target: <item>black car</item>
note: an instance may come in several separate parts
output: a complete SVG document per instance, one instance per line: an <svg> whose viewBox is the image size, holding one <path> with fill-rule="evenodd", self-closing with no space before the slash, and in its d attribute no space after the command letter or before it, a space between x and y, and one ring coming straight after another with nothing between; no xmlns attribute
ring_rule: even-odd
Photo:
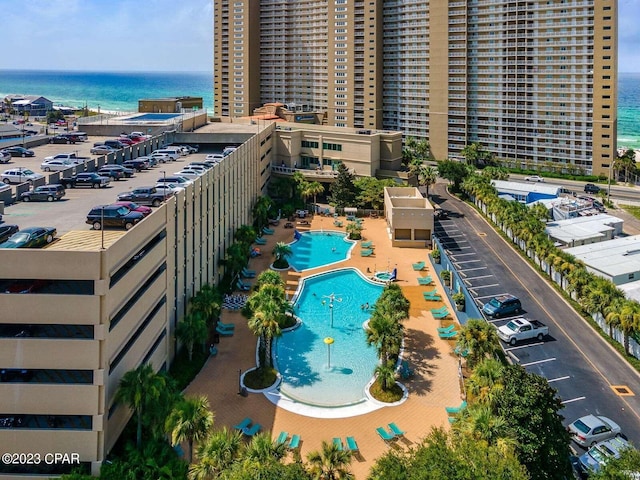
<svg viewBox="0 0 640 480"><path fill-rule="evenodd" d="M16 225L10 224L6 224L2 223L4 224L0 224L0 243L4 242L11 236L19 231L19 227Z"/></svg>
<svg viewBox="0 0 640 480"><path fill-rule="evenodd" d="M584 187L584 192L590 194L595 194L599 193L601 189L596 185L592 183L586 183Z"/></svg>
<svg viewBox="0 0 640 480"><path fill-rule="evenodd" d="M129 201L137 203L141 205L148 205L157 207L169 197L164 193L157 190L156 187L140 187L118 195L117 197L118 201Z"/></svg>
<svg viewBox="0 0 640 480"><path fill-rule="evenodd" d="M19 231L11 236L8 240L0 244L0 248L38 248L50 243L53 241L57 232L54 227L30 227Z"/></svg>
<svg viewBox="0 0 640 480"><path fill-rule="evenodd" d="M53 137L52 137L50 141L50 143L57 144L75 144L77 140L78 141L77 137L73 137L62 135L57 135Z"/></svg>
<svg viewBox="0 0 640 480"><path fill-rule="evenodd" d="M123 178L131 178L134 174L134 170L130 168L125 167L121 165L103 165L98 171L99 174L103 176L109 176L116 179ZM120 173L119 178L115 178L116 176L109 173L114 172Z"/></svg>
<svg viewBox="0 0 640 480"><path fill-rule="evenodd" d="M8 153L13 157L31 157L35 156L35 152L32 150L30 150L20 146L13 146L11 147L5 148L4 151Z"/></svg>
<svg viewBox="0 0 640 480"><path fill-rule="evenodd" d="M24 192L20 195L20 200L25 202L34 201L45 201L52 202L55 200L59 200L66 195L65 188L59 184L47 185L39 186L30 191Z"/></svg>
<svg viewBox="0 0 640 480"><path fill-rule="evenodd" d="M137 159L131 159L133 160L128 160L122 163L123 166L127 168L133 169L136 171L140 172L143 170L148 169L150 168L149 163L143 160Z"/></svg>
<svg viewBox="0 0 640 480"><path fill-rule="evenodd" d="M138 212L129 210L127 207L120 205L106 205L102 206L97 206L92 209L87 216L86 223L92 225L95 230L99 230L103 227L124 227L127 231L143 219L144 215Z"/></svg>

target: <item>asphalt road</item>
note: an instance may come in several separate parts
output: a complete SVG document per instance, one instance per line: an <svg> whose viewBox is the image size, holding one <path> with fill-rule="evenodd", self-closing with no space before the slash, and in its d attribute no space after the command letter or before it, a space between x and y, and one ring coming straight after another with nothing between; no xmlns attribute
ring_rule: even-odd
<svg viewBox="0 0 640 480"><path fill-rule="evenodd" d="M493 296L503 293L510 293L520 297L525 312L523 316L540 320L549 326L550 336L541 343L535 340L512 347L502 344L513 361L522 365L529 371L545 377L557 391L564 404L563 414L566 425L579 417L591 413L607 416L620 424L623 434L640 446L640 375L628 365L548 283L547 279L542 277L470 206L447 194L444 183L435 185L432 200L453 213L448 220L436 221L435 234L445 240L445 247L451 254L478 304L483 304ZM613 386L625 386L631 391L630 397L615 394ZM489 320L498 327L509 319Z"/></svg>
<svg viewBox="0 0 640 480"><path fill-rule="evenodd" d="M92 226L85 223L87 214L94 206L111 204L117 200L116 195L140 186L153 186L159 178L163 176L164 171L167 177L180 170L190 162L203 160L206 155L202 152L181 157L178 161L159 165L148 170L137 173L131 178L118 181L112 181L108 187L99 189L85 188L73 188L66 189L66 195L61 200L53 202L18 202L5 208L3 219L7 224L17 224L21 229L34 226L47 226L56 227L58 236L72 230L90 230ZM0 171L18 167L25 167L42 174L48 175L40 169L44 157L60 153L75 152L80 156L93 157L89 152L94 143L104 138L91 137L90 141L71 145L57 145L49 144L33 148L37 156L29 158L14 157L11 162L0 166Z"/></svg>

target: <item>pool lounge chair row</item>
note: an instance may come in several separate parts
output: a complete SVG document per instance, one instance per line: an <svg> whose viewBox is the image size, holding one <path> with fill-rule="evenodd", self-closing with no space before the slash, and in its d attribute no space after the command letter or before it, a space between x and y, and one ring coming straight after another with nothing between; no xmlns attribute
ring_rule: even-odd
<svg viewBox="0 0 640 480"><path fill-rule="evenodd" d="M249 436L253 436L259 432L262 426L258 423L253 423L252 419L248 417L244 418L239 424L233 426L233 428L240 431L245 435Z"/></svg>
<svg viewBox="0 0 640 480"><path fill-rule="evenodd" d="M240 290L245 291L249 291L252 287L253 286L249 283L244 282L240 279L238 279L236 283L237 288Z"/></svg>
<svg viewBox="0 0 640 480"><path fill-rule="evenodd" d="M365 248L361 249L361 256L366 257L373 255L374 251L373 249L368 249Z"/></svg>
<svg viewBox="0 0 640 480"><path fill-rule="evenodd" d="M254 240L254 242L255 244L260 245L265 245L267 244L267 240L265 238L259 237Z"/></svg>
<svg viewBox="0 0 640 480"><path fill-rule="evenodd" d="M292 435L290 441L287 443L289 436L288 432L282 431L277 438L276 441L277 444L286 444L288 449L293 450L299 448L300 443L301 439L300 435L296 434Z"/></svg>
<svg viewBox="0 0 640 480"><path fill-rule="evenodd" d="M333 437L333 443L337 448L340 451L346 450L355 453L359 453L359 448L356 441L354 437L349 436L345 438L345 442L343 445L342 439L338 437Z"/></svg>
<svg viewBox="0 0 640 480"><path fill-rule="evenodd" d="M447 307L443 305L443 307L436 309L431 309L432 316L436 319L442 319L448 317L450 314Z"/></svg>
<svg viewBox="0 0 640 480"><path fill-rule="evenodd" d="M404 435L406 432L400 429L394 422L388 424L390 431L387 431L384 427L380 427L376 428L376 431L381 438L386 442L390 442Z"/></svg>
<svg viewBox="0 0 640 480"><path fill-rule="evenodd" d="M421 262L413 263L412 266L414 271L419 271L423 270L426 266L426 262L422 261Z"/></svg>
<svg viewBox="0 0 640 480"><path fill-rule="evenodd" d="M418 284L421 285L425 286L428 285L432 285L434 282L431 276L427 276L425 277L418 277Z"/></svg>
<svg viewBox="0 0 640 480"><path fill-rule="evenodd" d="M262 231L264 234L268 235L272 235L276 232L274 231L276 230L265 227L264 227Z"/></svg>
<svg viewBox="0 0 640 480"><path fill-rule="evenodd" d="M240 275L246 278L253 278L256 276L256 272L255 270L251 270L244 268L243 268Z"/></svg>

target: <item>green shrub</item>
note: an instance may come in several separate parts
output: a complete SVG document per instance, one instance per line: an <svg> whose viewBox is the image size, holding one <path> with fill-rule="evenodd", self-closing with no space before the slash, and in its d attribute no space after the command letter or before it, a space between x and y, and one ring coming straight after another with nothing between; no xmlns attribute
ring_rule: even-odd
<svg viewBox="0 0 640 480"><path fill-rule="evenodd" d="M371 386L369 391L373 398L379 401L386 403L393 403L398 401L402 399L404 393L402 389L398 384L394 384L391 389L387 390L383 390L380 380L376 380Z"/></svg>
<svg viewBox="0 0 640 480"><path fill-rule="evenodd" d="M258 390L270 387L276 382L277 376L277 371L273 368L264 368L263 367L250 371L244 376L244 385L251 389Z"/></svg>

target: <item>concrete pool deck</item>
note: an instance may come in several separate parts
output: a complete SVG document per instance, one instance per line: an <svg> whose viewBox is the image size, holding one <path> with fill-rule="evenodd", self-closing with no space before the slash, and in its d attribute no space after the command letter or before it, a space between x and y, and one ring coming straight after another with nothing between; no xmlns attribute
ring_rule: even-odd
<svg viewBox="0 0 640 480"><path fill-rule="evenodd" d="M391 247L385 220L366 218L363 223L363 238L374 243L375 251L373 256L361 257L359 241L349 260L327 267L321 267L300 273L292 271L282 272L290 299L296 290L300 278L324 271L348 266L355 267L368 276L378 271L398 269L398 283L411 303L410 317L405 323L406 331L404 355L416 373L412 379L402 381L410 393L408 399L402 404L347 418L332 418L329 411L325 417L310 417L279 408L261 394L239 395L239 369L243 372L255 366L256 337L249 331L245 320L239 312L223 311L222 318L224 322L236 324L235 335L221 339L217 356L209 359L202 370L184 392L188 395L203 394L208 397L215 416L214 428L231 427L247 416L261 424L263 431L271 431L274 438L282 431L302 436L300 449L303 459L310 451L319 450L323 439L330 442L333 437L355 436L362 454L354 458L351 468L357 479L364 479L377 458L391 448L406 448L417 443L435 426L450 427L444 407L460 405L461 399L458 360L452 349L454 342L443 340L438 337L436 328L452 322L434 320L429 310L446 304L451 312L455 310L443 295L444 302L426 302L421 292L435 288L443 294L438 277L429 269L419 273L413 270L412 263L427 260L428 250ZM261 272L274 260L270 252L278 241L290 242L293 238L293 229L284 229L282 221L273 235L265 237L269 243L260 247L264 254L250 261L249 268ZM407 433L390 447L374 431L377 426L386 426L393 421ZM295 225L300 231L326 229L341 230L333 226L333 217L317 216L310 220L310 226ZM418 285L417 277L431 274L437 285L427 287Z"/></svg>

